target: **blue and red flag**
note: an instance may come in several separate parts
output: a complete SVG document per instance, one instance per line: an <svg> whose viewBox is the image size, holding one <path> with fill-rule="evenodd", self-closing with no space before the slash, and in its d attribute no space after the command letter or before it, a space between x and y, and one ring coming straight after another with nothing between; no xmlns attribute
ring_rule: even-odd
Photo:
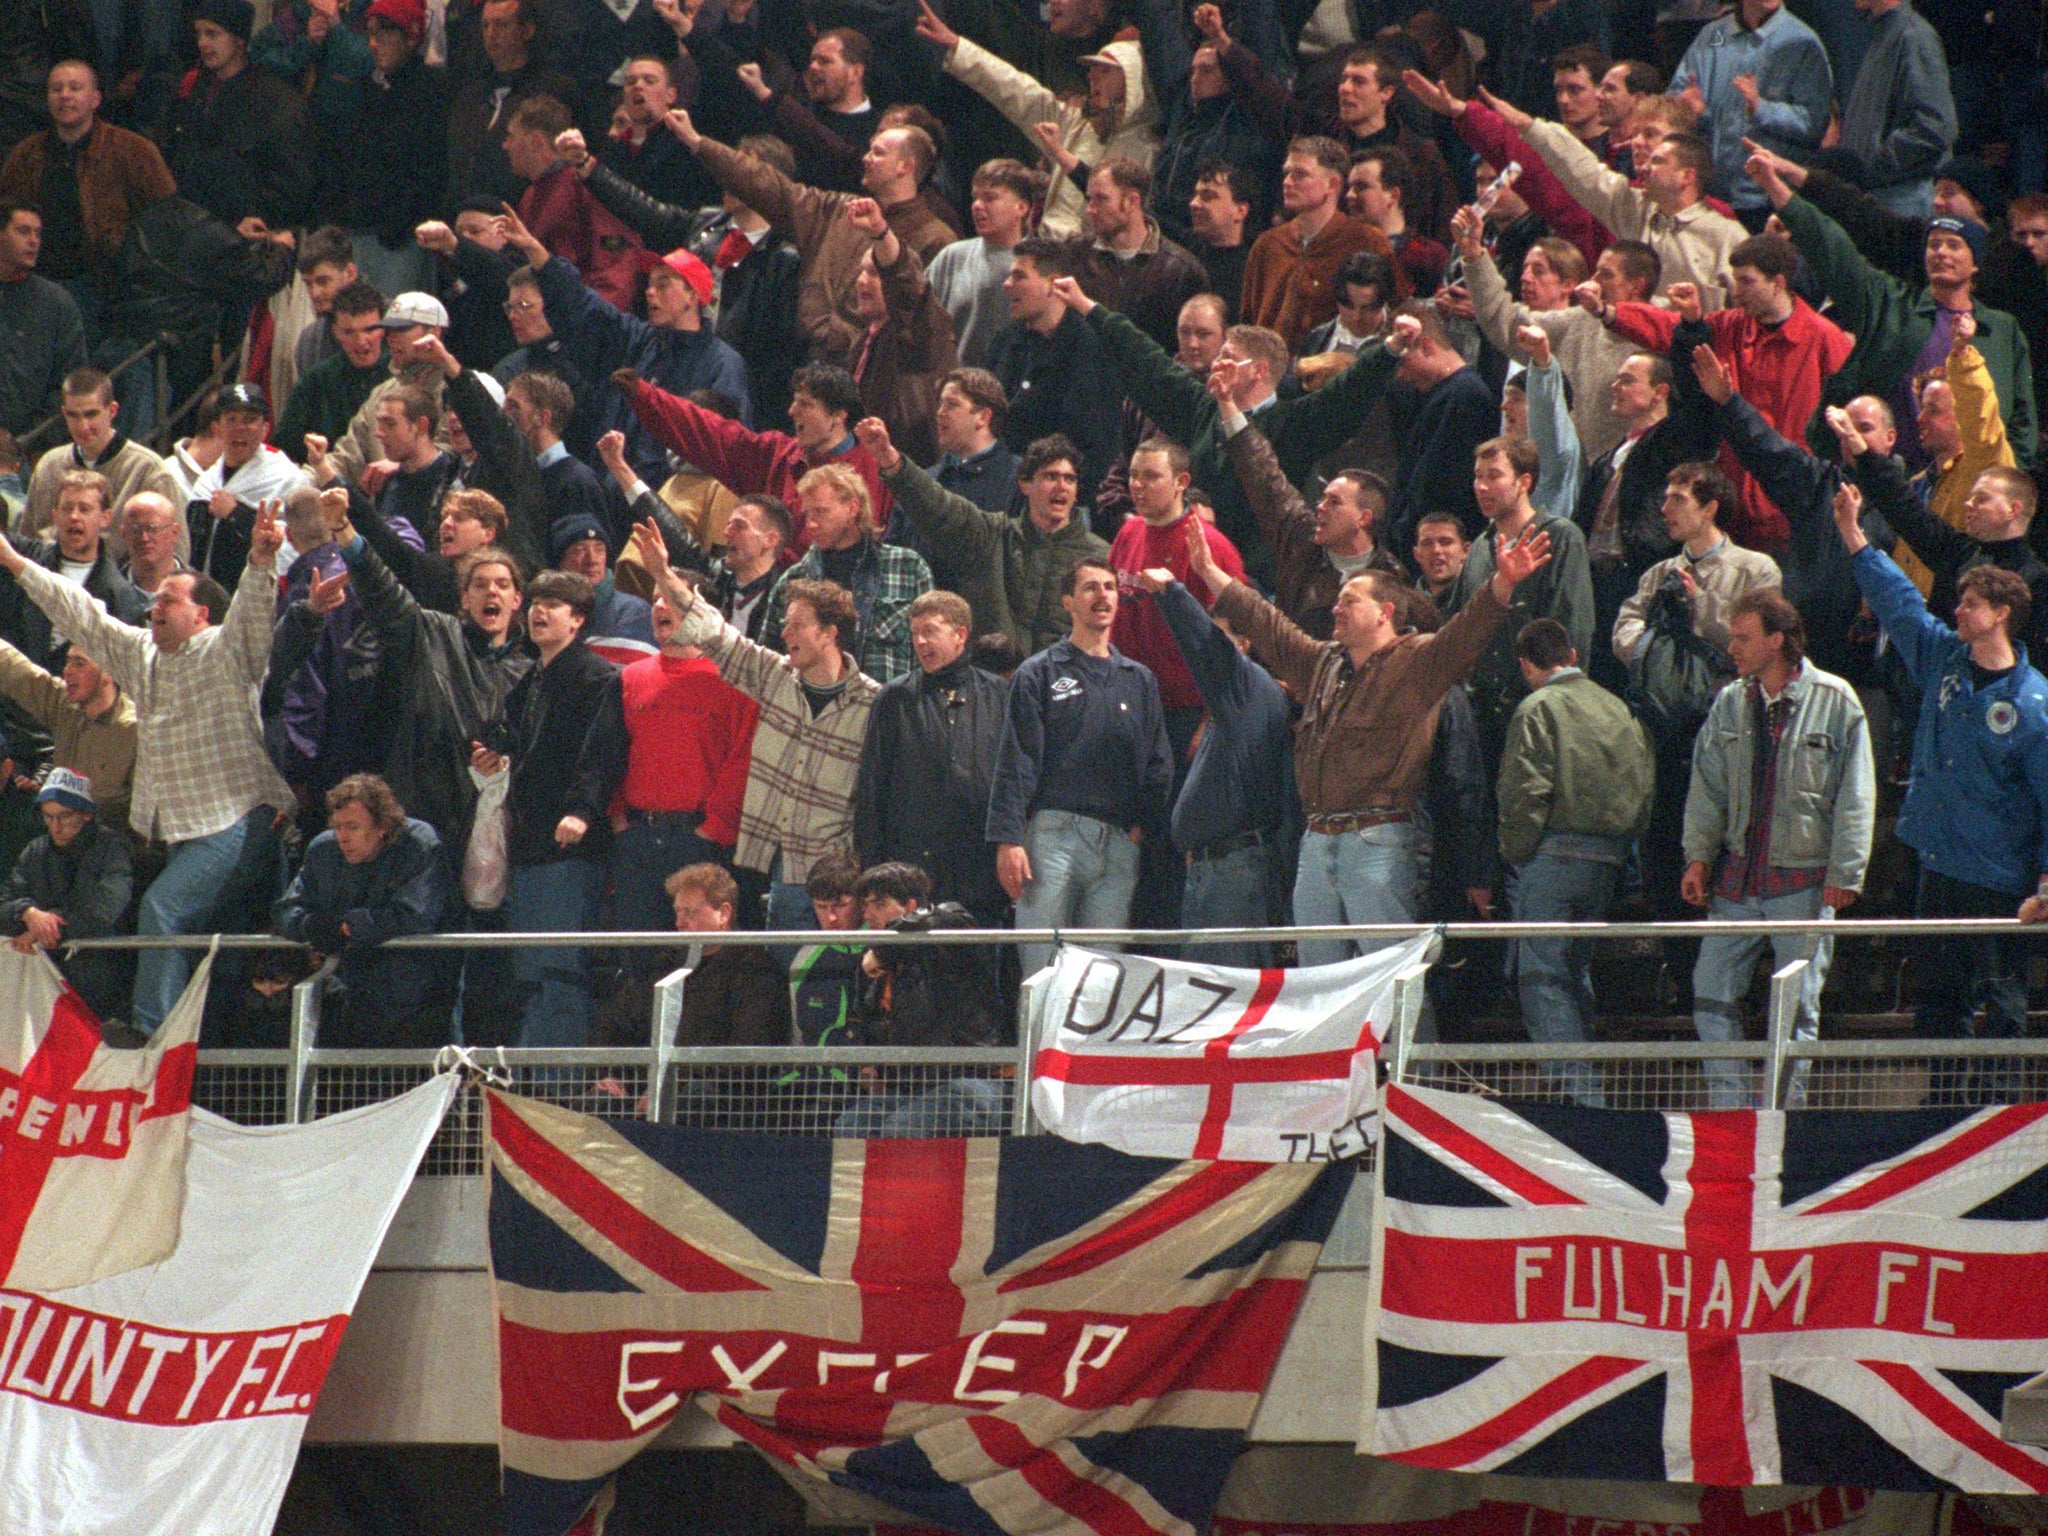
<svg viewBox="0 0 2048 1536"><path fill-rule="evenodd" d="M1059 1532L1105 1536L1203 1536L1352 1173L1348 1164L1278 1165L1148 1159L1051 1138L837 1141L695 1131L603 1121L496 1091L489 1095L490 1231L501 1375L501 1452L510 1536L597 1531L609 1477L693 1403L802 1480L971 1536Z"/></svg>

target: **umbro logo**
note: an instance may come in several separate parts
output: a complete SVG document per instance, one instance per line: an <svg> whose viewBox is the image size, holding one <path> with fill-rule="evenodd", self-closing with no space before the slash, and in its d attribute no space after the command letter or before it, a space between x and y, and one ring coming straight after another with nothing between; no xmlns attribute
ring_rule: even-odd
<svg viewBox="0 0 2048 1536"><path fill-rule="evenodd" d="M1050 691L1053 700L1060 701L1079 697L1083 691L1083 685L1079 679L1064 675L1053 682Z"/></svg>

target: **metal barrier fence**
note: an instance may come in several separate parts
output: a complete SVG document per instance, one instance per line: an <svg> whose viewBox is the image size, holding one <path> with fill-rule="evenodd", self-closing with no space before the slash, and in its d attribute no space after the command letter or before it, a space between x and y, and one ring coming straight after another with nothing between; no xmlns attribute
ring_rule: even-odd
<svg viewBox="0 0 2048 1536"><path fill-rule="evenodd" d="M1399 977L1385 1064L1395 1081L1522 1099L1596 1102L1622 1109L1701 1109L1729 1100L1789 1108L1895 1108L2048 1098L2048 1039L1965 1040L1801 1038L1796 1009L1807 962L1795 961L1772 975L1762 1038L1711 1044L1694 1041L1596 1041L1583 1044L1451 1043L1427 1038L1424 966ZM972 1131L1029 1134L1035 993L1026 982L1016 1047L933 1049L678 1046L674 1042L689 971L685 966L657 984L646 1045L603 1049L484 1049L474 1054L521 1092L611 1120L811 1135L839 1134L880 1096L912 1102L974 1084ZM414 1085L435 1070L440 1052L334 1049L319 1043L320 976L294 990L290 1044L281 1050L202 1050L194 1100L217 1114L248 1124L295 1124L379 1101ZM1336 938L1400 939L1435 930L1447 939L1569 937L1608 940L1824 932L1839 938L1997 933L2048 936L2008 920L1919 921L1864 919L1824 923L1480 924L1252 930L958 930L926 934L862 933L858 942L875 946L1041 942L1104 946ZM684 947L689 937L676 934L505 934L428 935L393 942L407 948ZM423 1174L474 1174L483 1167L480 1105L474 1094L462 1098L427 1155ZM746 932L719 935L720 945L847 943L847 933ZM205 947L211 938L84 940L77 947ZM228 949L293 947L258 934L220 938ZM925 1127L927 1133L959 1134L958 1117Z"/></svg>

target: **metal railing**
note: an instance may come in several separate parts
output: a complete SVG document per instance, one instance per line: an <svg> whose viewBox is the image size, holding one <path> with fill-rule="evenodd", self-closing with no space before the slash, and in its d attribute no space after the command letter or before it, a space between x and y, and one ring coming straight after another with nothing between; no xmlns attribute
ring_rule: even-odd
<svg viewBox="0 0 2048 1536"><path fill-rule="evenodd" d="M160 337L146 343L104 371L117 382L130 368L146 360L154 359L155 393L159 411L168 391L168 358L164 338ZM17 437L15 446L23 453L26 464L28 455L46 442L53 447L63 439L63 419L61 410L43 418ZM171 423L161 419L151 441L160 445L159 451L168 452L168 439L163 435Z"/></svg>
<svg viewBox="0 0 2048 1536"><path fill-rule="evenodd" d="M1761 1038L1709 1044L1695 1040L1457 1043L1428 1038L1424 966L1398 977L1385 1063L1395 1080L1526 1100L1587 1099L1589 1083L1609 1108L1704 1109L1732 1090L1744 1101L1774 1107L1882 1108L2048 1097L2048 1039L1966 1040L1801 1038L1797 1005L1807 962L1796 960L1772 975ZM685 1046L675 1043L689 971L686 965L657 983L645 1045L564 1049L478 1048L473 1057L520 1091L609 1119L794 1134L831 1135L882 1095L911 1102L971 1078L981 1101L972 1130L1029 1134L1032 1060L1037 1028L1034 984L1026 980L1016 1045L971 1049ZM319 1043L322 973L294 988L289 1043L278 1050L202 1050L194 1101L231 1119L260 1124L301 1123L390 1097L435 1071L440 1051L337 1049ZM1993 932L2041 935L2008 919L1658 924L1473 924L1218 930L958 930L908 934L862 932L856 942L874 946L1060 942L1094 946L1320 938L1405 938L1436 930L1448 939L1574 937L1620 940L1742 933L1890 937ZM392 947L501 949L533 946L684 949L691 937L672 933L470 933L395 940ZM482 1169L481 1117L475 1095L463 1097L428 1154L424 1174L474 1174ZM721 945L846 944L846 932L741 932L719 935ZM80 940L74 948L206 947L211 937ZM290 942L263 935L227 935L223 949L293 948ZM941 1120L928 1129L958 1131L958 1120Z"/></svg>

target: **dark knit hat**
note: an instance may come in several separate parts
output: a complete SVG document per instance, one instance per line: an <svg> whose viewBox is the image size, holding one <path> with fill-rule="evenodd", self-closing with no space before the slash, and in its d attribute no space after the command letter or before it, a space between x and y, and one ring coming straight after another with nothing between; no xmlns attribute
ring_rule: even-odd
<svg viewBox="0 0 2048 1536"><path fill-rule="evenodd" d="M254 28L255 12L252 0L197 0L190 10L190 19L194 22L204 21L218 26L245 42L250 40Z"/></svg>
<svg viewBox="0 0 2048 1536"><path fill-rule="evenodd" d="M1981 268L1984 262L1988 231L1985 225L1974 220L1952 216L1937 216L1929 221L1928 228L1930 236L1937 231L1952 234L1964 240L1970 247L1977 266Z"/></svg>

